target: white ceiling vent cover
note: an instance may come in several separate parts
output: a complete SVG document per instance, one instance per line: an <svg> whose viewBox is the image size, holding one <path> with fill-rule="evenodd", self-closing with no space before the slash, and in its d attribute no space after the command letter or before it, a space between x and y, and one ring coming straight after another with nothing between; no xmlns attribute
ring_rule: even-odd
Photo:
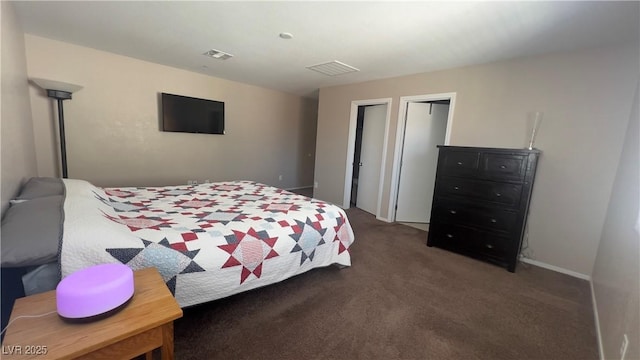
<svg viewBox="0 0 640 360"><path fill-rule="evenodd" d="M213 49L208 51L203 54L204 55L217 59L222 60L226 60L232 57L233 57L233 55L219 50Z"/></svg>
<svg viewBox="0 0 640 360"><path fill-rule="evenodd" d="M307 69L311 70L330 76L334 76L361 71L356 68L336 60L330 62L308 66Z"/></svg>

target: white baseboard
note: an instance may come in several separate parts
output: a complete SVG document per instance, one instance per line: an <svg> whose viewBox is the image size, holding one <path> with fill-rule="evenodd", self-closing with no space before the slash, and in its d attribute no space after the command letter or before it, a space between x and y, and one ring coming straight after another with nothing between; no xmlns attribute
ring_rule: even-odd
<svg viewBox="0 0 640 360"><path fill-rule="evenodd" d="M302 186L287 188L283 190L286 190L288 191L293 190L308 188L313 188L313 185L309 185L307 186Z"/></svg>
<svg viewBox="0 0 640 360"><path fill-rule="evenodd" d="M389 219L384 217L377 216L376 219L382 221L389 223L393 222Z"/></svg>
<svg viewBox="0 0 640 360"><path fill-rule="evenodd" d="M599 319L598 310L593 282L594 281L590 281L590 285L592 298L592 303L594 314L595 324L597 335L599 354L600 360L605 360L603 347L600 326Z"/></svg>
<svg viewBox="0 0 640 360"><path fill-rule="evenodd" d="M591 281L591 276L580 273L545 263L527 258L521 257L519 261L533 265L544 268L561 273L584 280Z"/></svg>

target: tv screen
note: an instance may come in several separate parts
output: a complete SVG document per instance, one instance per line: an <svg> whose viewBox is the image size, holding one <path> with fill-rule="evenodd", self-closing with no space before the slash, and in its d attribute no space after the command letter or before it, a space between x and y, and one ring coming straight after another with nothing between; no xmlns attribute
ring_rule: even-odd
<svg viewBox="0 0 640 360"><path fill-rule="evenodd" d="M162 131L213 134L224 134L224 102L217 101L170 94L162 93L161 99L162 103Z"/></svg>

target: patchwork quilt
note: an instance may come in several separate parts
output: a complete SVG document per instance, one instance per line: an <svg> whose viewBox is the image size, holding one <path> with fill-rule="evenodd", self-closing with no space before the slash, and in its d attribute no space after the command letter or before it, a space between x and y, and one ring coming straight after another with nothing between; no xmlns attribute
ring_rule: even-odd
<svg viewBox="0 0 640 360"><path fill-rule="evenodd" d="M181 306L190 306L281 281L314 268L335 264L351 266L349 248L355 238L344 210L331 204L251 181L224 182L184 186L154 187L100 188L83 180L64 179L66 194L64 208L65 215L60 255L62 277L84 268L101 263L123 263L135 270L152 266L156 267Z"/></svg>

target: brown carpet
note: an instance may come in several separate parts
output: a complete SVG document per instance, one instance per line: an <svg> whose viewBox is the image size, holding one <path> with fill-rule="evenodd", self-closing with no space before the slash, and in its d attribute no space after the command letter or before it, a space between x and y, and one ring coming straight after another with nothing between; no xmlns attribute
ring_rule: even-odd
<svg viewBox="0 0 640 360"><path fill-rule="evenodd" d="M532 359L598 359L598 354L589 284L585 281L522 263L513 274L501 268L426 245L426 232L402 225L379 222L371 215L357 209L349 209L348 214L357 239L351 249L352 267L340 270L335 267L316 269L280 283L184 310L184 317L175 323L175 353L177 359Z"/></svg>

